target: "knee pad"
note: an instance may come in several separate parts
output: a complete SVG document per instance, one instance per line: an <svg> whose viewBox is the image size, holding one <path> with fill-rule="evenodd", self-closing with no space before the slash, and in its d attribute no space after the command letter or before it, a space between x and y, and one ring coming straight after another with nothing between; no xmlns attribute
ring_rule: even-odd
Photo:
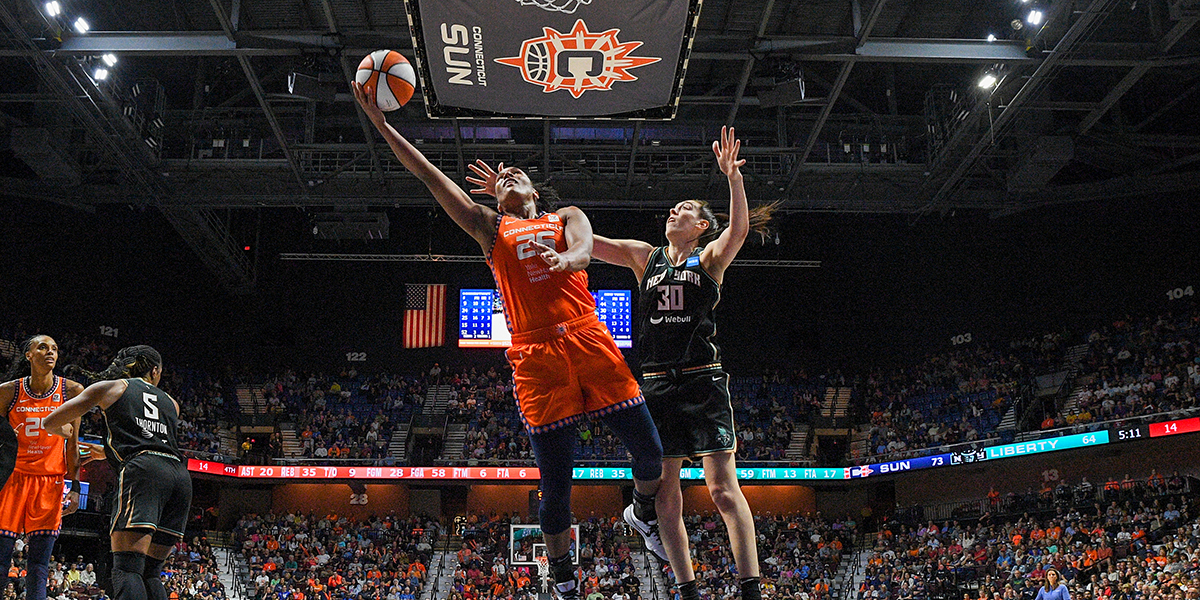
<svg viewBox="0 0 1200 600"><path fill-rule="evenodd" d="M145 565L141 575L145 579L153 579L160 578L162 572L162 568L166 560L167 559L156 559L152 557L146 556L144 558Z"/></svg>
<svg viewBox="0 0 1200 600"><path fill-rule="evenodd" d="M551 535L563 532L569 528L571 519L570 498L570 482L549 482L542 480L542 498L539 508L539 524L544 534Z"/></svg>
<svg viewBox="0 0 1200 600"><path fill-rule="evenodd" d="M48 565L53 555L53 549L58 536L54 535L33 535L29 537L27 547L25 552L27 559L30 564L35 564Z"/></svg>
<svg viewBox="0 0 1200 600"><path fill-rule="evenodd" d="M135 552L121 551L123 552L113 552L113 570L134 574L141 578L145 570L147 557L141 553Z"/></svg>
<svg viewBox="0 0 1200 600"><path fill-rule="evenodd" d="M14 550L16 539L5 536L0 536L0 575L6 580Z"/></svg>

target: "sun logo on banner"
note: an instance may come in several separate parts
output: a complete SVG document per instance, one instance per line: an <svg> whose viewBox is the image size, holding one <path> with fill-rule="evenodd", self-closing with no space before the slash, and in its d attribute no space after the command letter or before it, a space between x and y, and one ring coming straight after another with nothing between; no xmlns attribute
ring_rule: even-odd
<svg viewBox="0 0 1200 600"><path fill-rule="evenodd" d="M496 62L520 69L525 82L542 86L545 93L566 89L577 99L588 90L608 91L616 81L636 81L637 77L628 70L658 62L662 58L629 56L642 42L618 42L619 28L597 33L590 32L583 20L577 20L572 30L565 34L548 27L544 28L544 37L530 39L523 42L519 56L496 59Z"/></svg>

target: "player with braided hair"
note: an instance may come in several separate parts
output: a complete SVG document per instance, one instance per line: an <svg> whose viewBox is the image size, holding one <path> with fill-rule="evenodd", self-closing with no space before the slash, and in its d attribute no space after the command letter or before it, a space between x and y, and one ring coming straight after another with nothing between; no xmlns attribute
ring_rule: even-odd
<svg viewBox="0 0 1200 600"><path fill-rule="evenodd" d="M160 578L162 567L174 544L183 536L192 497L191 479L178 449L177 436L179 405L173 398L157 387L162 375L162 357L151 346L137 345L120 350L108 368L100 373L77 370L97 381L44 419L45 430L64 437L70 433L70 425L94 407L101 406L106 424L105 452L118 475L118 489L110 529L113 564L112 577L115 599L120 600L167 600L167 593Z"/></svg>
<svg viewBox="0 0 1200 600"><path fill-rule="evenodd" d="M46 598L50 559L64 514L71 514L79 507L78 419L72 423L65 440L49 434L43 425L43 419L65 401L83 392L82 385L53 374L59 353L56 341L48 335L34 335L23 342L0 387L0 414L7 417L0 420L0 507L0 575L6 584L16 539L23 535L28 537L26 585L26 599L42 600ZM69 477L72 483L67 506L63 505L64 478Z"/></svg>

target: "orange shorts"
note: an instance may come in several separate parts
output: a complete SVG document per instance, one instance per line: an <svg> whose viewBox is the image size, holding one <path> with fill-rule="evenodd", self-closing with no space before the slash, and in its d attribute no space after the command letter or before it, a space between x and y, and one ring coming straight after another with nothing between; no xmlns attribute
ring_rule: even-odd
<svg viewBox="0 0 1200 600"><path fill-rule="evenodd" d="M586 416L599 416L644 403L640 388L608 330L593 313L558 325L529 332L513 334L513 344L505 353L514 370L514 386L520 412L529 432L534 434L552 430L580 421Z"/></svg>
<svg viewBox="0 0 1200 600"><path fill-rule="evenodd" d="M0 493L0 536L17 537L21 535L57 534L61 528L64 479L62 475L32 475L14 471Z"/></svg>

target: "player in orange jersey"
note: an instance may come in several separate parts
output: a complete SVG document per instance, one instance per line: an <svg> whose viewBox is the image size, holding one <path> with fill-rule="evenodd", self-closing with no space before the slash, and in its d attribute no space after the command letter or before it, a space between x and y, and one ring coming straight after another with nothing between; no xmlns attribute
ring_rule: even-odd
<svg viewBox="0 0 1200 600"><path fill-rule="evenodd" d="M83 391L81 384L53 375L58 356L57 343L47 335L36 335L24 342L0 388L0 407L8 418L1 420L11 443L4 448L5 458L11 461L13 469L0 490L0 573L8 573L16 539L23 534L29 538L27 548L26 599L41 600L46 598L50 559L64 514L70 514L78 508L79 499L78 420L74 422L68 439L53 436L43 428L42 420L56 408ZM63 505L64 478L69 476L72 482L67 507Z"/></svg>
<svg viewBox="0 0 1200 600"><path fill-rule="evenodd" d="M635 504L641 519L657 524L653 501L660 482L662 447L638 385L606 327L599 321L585 271L590 261L593 231L585 214L575 206L554 210L549 188L537 188L520 169L500 167L497 173L481 162L471 167L480 179L467 178L478 187L473 192L495 196L496 209L475 202L386 122L384 115L357 84L352 84L357 101L406 168L423 181L451 218L480 244L502 296L513 343L506 354L514 369L515 393L541 475L542 498L539 514L559 598L573 599L581 596L570 554L570 498L576 424L585 418L599 418L616 434L631 453Z"/></svg>

